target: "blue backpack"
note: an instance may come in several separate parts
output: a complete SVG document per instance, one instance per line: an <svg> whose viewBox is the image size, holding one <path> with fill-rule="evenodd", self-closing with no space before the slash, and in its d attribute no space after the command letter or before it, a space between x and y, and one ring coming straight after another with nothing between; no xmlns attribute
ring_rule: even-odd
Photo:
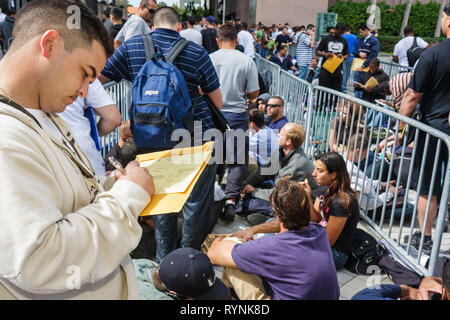
<svg viewBox="0 0 450 320"><path fill-rule="evenodd" d="M142 67L133 83L132 92L132 102L129 111L132 132L137 146L143 148L173 148L178 142L170 140L174 130L184 128L189 130L193 121L192 106L186 82L184 76L173 64L174 60L189 42L181 37L165 57L160 53L156 53L151 34L146 34L143 38L147 61Z"/></svg>

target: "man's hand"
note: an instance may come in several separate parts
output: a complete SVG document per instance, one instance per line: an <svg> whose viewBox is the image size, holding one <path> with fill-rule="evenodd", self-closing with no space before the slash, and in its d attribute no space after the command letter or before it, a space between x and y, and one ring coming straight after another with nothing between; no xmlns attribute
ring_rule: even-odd
<svg viewBox="0 0 450 320"><path fill-rule="evenodd" d="M242 193L249 194L251 194L255 189L252 185L248 184L242 189Z"/></svg>
<svg viewBox="0 0 450 320"><path fill-rule="evenodd" d="M367 58L367 53L363 52L360 52L359 54L360 58L365 59Z"/></svg>
<svg viewBox="0 0 450 320"><path fill-rule="evenodd" d="M243 230L238 230L233 233L232 236L241 239L244 243L250 240L253 240L254 233L252 230L252 228L248 228Z"/></svg>
<svg viewBox="0 0 450 320"><path fill-rule="evenodd" d="M312 195L312 190L307 179L306 179L302 182L298 182L299 184L305 191L308 195L310 198Z"/></svg>
<svg viewBox="0 0 450 320"><path fill-rule="evenodd" d="M418 299L421 300L428 300L429 298L429 294L433 292L437 293L441 293L442 291L442 281L440 278L434 277L427 277L422 280L422 281L419 287L418 292Z"/></svg>
<svg viewBox="0 0 450 320"><path fill-rule="evenodd" d="M341 54L337 54L337 57L341 59L343 58L343 55Z"/></svg>
<svg viewBox="0 0 450 320"><path fill-rule="evenodd" d="M373 88L372 87L368 87L363 89L367 92L372 92L373 90Z"/></svg>
<svg viewBox="0 0 450 320"><path fill-rule="evenodd" d="M400 285L401 291L400 299L403 300L418 300L418 290L414 288L409 287L406 285Z"/></svg>
<svg viewBox="0 0 450 320"><path fill-rule="evenodd" d="M155 190L154 182L152 177L149 173L147 169L139 167L139 161L131 161L126 167L123 173L116 171L116 178L119 180L129 180L137 184L141 187L152 197L153 197Z"/></svg>
<svg viewBox="0 0 450 320"><path fill-rule="evenodd" d="M331 52L327 52L326 55L327 58L331 58L333 55L333 53Z"/></svg>

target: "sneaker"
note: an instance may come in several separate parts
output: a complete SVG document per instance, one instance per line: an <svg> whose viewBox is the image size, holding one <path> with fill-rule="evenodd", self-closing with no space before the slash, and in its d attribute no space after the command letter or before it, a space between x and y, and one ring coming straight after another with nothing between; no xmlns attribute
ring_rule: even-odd
<svg viewBox="0 0 450 320"><path fill-rule="evenodd" d="M229 203L225 205L225 209L221 218L224 220L233 221L234 221L235 217L235 204Z"/></svg>
<svg viewBox="0 0 450 320"><path fill-rule="evenodd" d="M420 246L421 237L422 235L420 231L416 231L412 236L411 240L411 244L415 249L419 250ZM430 255L433 243L431 240L425 241L427 240L425 240L422 247L422 252L427 255ZM409 235L405 235L404 240L405 243L407 244L409 240Z"/></svg>
<svg viewBox="0 0 450 320"><path fill-rule="evenodd" d="M264 223L269 217L263 214L257 213L252 213L247 216L247 220L252 226Z"/></svg>

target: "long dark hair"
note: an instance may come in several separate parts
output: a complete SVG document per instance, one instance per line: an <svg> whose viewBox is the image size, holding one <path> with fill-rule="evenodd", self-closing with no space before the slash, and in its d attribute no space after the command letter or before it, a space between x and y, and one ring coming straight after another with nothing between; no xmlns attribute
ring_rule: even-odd
<svg viewBox="0 0 450 320"><path fill-rule="evenodd" d="M342 156L338 153L334 152L329 152L316 156L316 161L319 160L325 165L329 173L336 173L336 177L334 181L328 186L328 190L325 196L324 201L324 208L328 208L332 201L337 198L338 201L348 215L350 215L350 203L353 197L356 197L356 192L351 188L350 179L347 169L345 161Z"/></svg>

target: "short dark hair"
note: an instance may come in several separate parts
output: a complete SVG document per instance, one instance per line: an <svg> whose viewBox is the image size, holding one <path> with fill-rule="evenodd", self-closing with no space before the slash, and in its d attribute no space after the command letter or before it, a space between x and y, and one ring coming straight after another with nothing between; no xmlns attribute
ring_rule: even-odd
<svg viewBox="0 0 450 320"><path fill-rule="evenodd" d="M360 24L359 29L360 30L369 30L369 28L366 22L364 22Z"/></svg>
<svg viewBox="0 0 450 320"><path fill-rule="evenodd" d="M264 113L260 110L256 108L254 109L249 110L249 122L253 122L258 128L262 128L264 125Z"/></svg>
<svg viewBox="0 0 450 320"><path fill-rule="evenodd" d="M306 29L309 30L313 29L314 27L315 29L315 25L311 24L308 24Z"/></svg>
<svg viewBox="0 0 450 320"><path fill-rule="evenodd" d="M236 29L232 24L228 24L228 23L219 27L218 32L217 30L217 35L220 41L225 42L233 42L236 40L237 34Z"/></svg>
<svg viewBox="0 0 450 320"><path fill-rule="evenodd" d="M380 67L380 60L377 58L373 58L370 62L369 64L374 65L378 67Z"/></svg>
<svg viewBox="0 0 450 320"><path fill-rule="evenodd" d="M444 8L444 12L448 15L450 16L450 2L449 0Z"/></svg>
<svg viewBox="0 0 450 320"><path fill-rule="evenodd" d="M328 26L326 29L327 34L328 33L331 32L332 29L334 29L336 28L332 26Z"/></svg>
<svg viewBox="0 0 450 320"><path fill-rule="evenodd" d="M27 3L19 12L13 30L13 41L10 50L15 50L20 48L32 39L42 34L46 31L50 29L56 30L59 34L63 41L65 51L72 52L75 48L84 47L90 47L95 39L104 47L107 58L114 53L113 43L108 31L99 18L91 12L89 8L80 0L35 0ZM67 13L68 8L72 6L77 6L80 10L80 28L69 29L68 24L69 19L73 13Z"/></svg>
<svg viewBox="0 0 450 320"><path fill-rule="evenodd" d="M406 26L403 31L404 35L409 35L414 33L414 31L413 27L409 26Z"/></svg>
<svg viewBox="0 0 450 320"><path fill-rule="evenodd" d="M237 33L239 33L242 29L243 31L243 28L241 24L236 24L235 27Z"/></svg>
<svg viewBox="0 0 450 320"><path fill-rule="evenodd" d="M296 182L283 177L277 181L274 189L270 197L270 203L274 211L274 215L278 218L285 228L289 230L298 230L303 227L308 226L310 222L310 207L308 195L304 189Z"/></svg>
<svg viewBox="0 0 450 320"><path fill-rule="evenodd" d="M123 16L123 10L119 8L115 7L111 10L111 11L110 15L116 20L121 20Z"/></svg>
<svg viewBox="0 0 450 320"><path fill-rule="evenodd" d="M346 26L345 23L341 22L339 22L338 24L337 22L335 29L337 30L344 31Z"/></svg>
<svg viewBox="0 0 450 320"><path fill-rule="evenodd" d="M192 26L196 25L195 24L195 20L196 21L194 16L189 16L187 19L188 24Z"/></svg>
<svg viewBox="0 0 450 320"><path fill-rule="evenodd" d="M267 100L269 101L271 99L276 99L278 100L280 105L284 106L284 102L283 98L282 98L279 96L272 96Z"/></svg>
<svg viewBox="0 0 450 320"><path fill-rule="evenodd" d="M155 13L153 18L153 22L154 26L158 26L160 25L167 24L173 26L177 25L181 20L177 12L174 8L165 6L157 9Z"/></svg>
<svg viewBox="0 0 450 320"><path fill-rule="evenodd" d="M242 29L247 30L248 28L248 24L246 22L242 22L241 25L242 25Z"/></svg>

